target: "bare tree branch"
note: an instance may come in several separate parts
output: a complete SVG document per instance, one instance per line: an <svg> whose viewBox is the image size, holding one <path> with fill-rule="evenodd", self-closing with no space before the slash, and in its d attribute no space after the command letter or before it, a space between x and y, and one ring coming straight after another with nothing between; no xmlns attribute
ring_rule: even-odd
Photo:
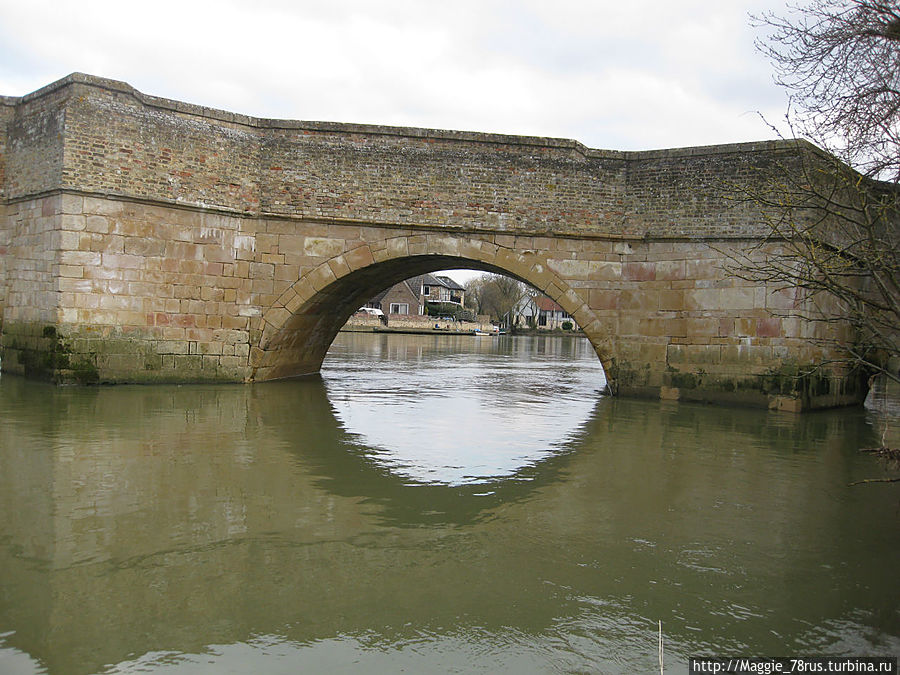
<svg viewBox="0 0 900 675"><path fill-rule="evenodd" d="M900 215L900 8L894 0L809 0L805 4L789 6L787 17L770 13L752 18L757 27L766 32L756 46L774 64L775 80L791 94L786 117L792 136L813 142L790 144L774 165L759 167L756 179L726 186L726 197L736 203L754 206L768 229L768 237L753 250L731 254L732 274L741 279L793 290L797 302L781 314L832 327L820 340L841 348L844 362L900 381L892 360L900 357L900 263L898 259Z"/></svg>

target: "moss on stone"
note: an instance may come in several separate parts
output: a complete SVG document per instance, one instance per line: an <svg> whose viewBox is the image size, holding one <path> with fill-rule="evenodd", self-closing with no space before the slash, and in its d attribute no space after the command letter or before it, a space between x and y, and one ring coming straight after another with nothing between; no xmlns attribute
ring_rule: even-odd
<svg viewBox="0 0 900 675"><path fill-rule="evenodd" d="M68 340L61 336L54 325L46 325L38 327L25 325L13 331L11 327L5 327L11 334L3 343L0 358L11 361L13 366L4 368L32 378L52 381L58 383L94 384L99 380L99 373L96 366L94 354L75 352Z"/></svg>

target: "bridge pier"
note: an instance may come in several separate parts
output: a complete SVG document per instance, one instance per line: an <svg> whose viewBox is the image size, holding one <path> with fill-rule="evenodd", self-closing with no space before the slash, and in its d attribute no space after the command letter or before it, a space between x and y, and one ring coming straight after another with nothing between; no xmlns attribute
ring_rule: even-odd
<svg viewBox="0 0 900 675"><path fill-rule="evenodd" d="M253 119L146 96L121 83L75 74L27 97L0 99L0 355L3 371L62 382L251 382L315 373L344 320L370 297L401 279L441 269L472 268L509 274L540 289L570 313L594 345L615 395L750 405L796 411L862 402L867 388L865 376L829 365L840 354L827 342L848 328L801 321L805 300L796 290L753 285L728 275L729 250L767 256L777 244L759 245L767 234L757 215L709 195L716 178L751 180L753 162L764 163L788 147L774 143L637 153L590 150L572 141L436 131Z"/></svg>

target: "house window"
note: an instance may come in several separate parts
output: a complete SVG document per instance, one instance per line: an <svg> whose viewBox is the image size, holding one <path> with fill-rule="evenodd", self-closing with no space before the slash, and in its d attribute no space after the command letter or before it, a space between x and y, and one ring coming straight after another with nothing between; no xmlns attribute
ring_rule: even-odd
<svg viewBox="0 0 900 675"><path fill-rule="evenodd" d="M408 303L391 303L390 308L390 314L396 314L409 315L409 307Z"/></svg>
<svg viewBox="0 0 900 675"><path fill-rule="evenodd" d="M423 295L430 295L430 287L428 286L423 286Z"/></svg>

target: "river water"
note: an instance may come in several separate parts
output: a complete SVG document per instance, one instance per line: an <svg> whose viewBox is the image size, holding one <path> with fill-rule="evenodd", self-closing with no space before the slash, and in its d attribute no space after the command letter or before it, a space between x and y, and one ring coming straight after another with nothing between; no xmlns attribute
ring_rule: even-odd
<svg viewBox="0 0 900 675"><path fill-rule="evenodd" d="M857 448L878 445L887 413L872 407L795 416L762 411L604 397L602 368L585 339L340 334L319 378L254 385L57 388L8 376L0 377L0 673L294 673L298 672L657 673L659 621L667 672L682 673L690 655L897 655L900 650L900 490L896 484L847 485L856 480L890 475L891 468Z"/></svg>

